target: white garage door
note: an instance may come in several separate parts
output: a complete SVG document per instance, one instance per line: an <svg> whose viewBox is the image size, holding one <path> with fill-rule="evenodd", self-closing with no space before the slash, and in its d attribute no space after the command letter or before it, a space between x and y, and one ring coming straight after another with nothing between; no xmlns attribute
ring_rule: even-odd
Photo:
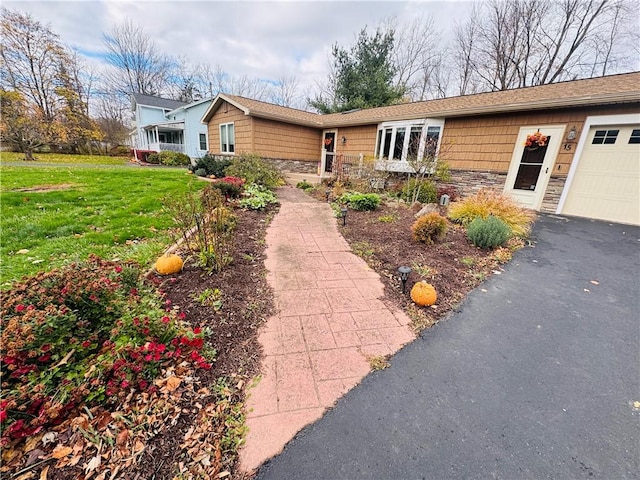
<svg viewBox="0 0 640 480"><path fill-rule="evenodd" d="M591 127L581 155L562 210L564 214L573 215L629 224L640 225L640 125L611 125Z"/></svg>

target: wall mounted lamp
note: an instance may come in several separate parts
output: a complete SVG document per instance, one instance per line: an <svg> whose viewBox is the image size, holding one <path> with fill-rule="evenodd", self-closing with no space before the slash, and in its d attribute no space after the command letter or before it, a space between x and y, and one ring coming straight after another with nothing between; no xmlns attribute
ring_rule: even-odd
<svg viewBox="0 0 640 480"><path fill-rule="evenodd" d="M341 138L341 141L343 145L347 143L347 139L346 136L343 135Z"/></svg>
<svg viewBox="0 0 640 480"><path fill-rule="evenodd" d="M571 150L572 147L570 142L573 142L577 137L577 130L575 124L568 132L566 138L566 142L563 146L564 150Z"/></svg>

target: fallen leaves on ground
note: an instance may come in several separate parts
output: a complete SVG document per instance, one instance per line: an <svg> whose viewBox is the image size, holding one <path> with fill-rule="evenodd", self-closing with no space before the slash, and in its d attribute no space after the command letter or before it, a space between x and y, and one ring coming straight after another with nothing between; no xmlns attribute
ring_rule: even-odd
<svg viewBox="0 0 640 480"><path fill-rule="evenodd" d="M62 477L102 480L115 479L118 473L136 466L144 455L150 440L175 425L181 417L190 419L191 426L185 435L176 458L182 459L174 468L181 478L222 478L228 474L228 466L222 461L227 414L234 409L241 409L241 404L234 401L232 391L227 395L213 395L208 389L201 386L199 380L191 375L195 372L183 368L179 376L173 368L165 370L163 376L155 382L158 388L155 393L130 394L126 401L114 411L107 411L103 407L85 408L51 431L29 438L25 441L15 441L3 448L0 472L4 474L12 473L22 480L39 478L46 479L56 472L63 473Z"/></svg>

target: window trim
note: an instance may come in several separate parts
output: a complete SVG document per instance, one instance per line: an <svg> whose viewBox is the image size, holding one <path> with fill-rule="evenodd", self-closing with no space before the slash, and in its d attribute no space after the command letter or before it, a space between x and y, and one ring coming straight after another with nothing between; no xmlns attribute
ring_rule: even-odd
<svg viewBox="0 0 640 480"><path fill-rule="evenodd" d="M378 124L376 137L375 154L376 161L381 168L392 171L399 171L405 172L412 171L407 159L412 130L419 127L420 131L419 143L417 153L419 160L424 157L426 147L427 133L429 129L434 127L439 129L437 146L436 147L436 159L438 155L443 135L445 120L436 118L427 118L423 119L419 119L383 122ZM397 155L395 148L397 130L402 128L405 128L401 155ZM388 156L383 156L387 146L387 132L390 128L391 134L389 141Z"/></svg>
<svg viewBox="0 0 640 480"><path fill-rule="evenodd" d="M593 145L614 145L617 141L620 130L618 129L601 129L595 131L591 143Z"/></svg>
<svg viewBox="0 0 640 480"><path fill-rule="evenodd" d="M235 155L235 129L234 122L228 122L219 124L220 146L220 153L228 155ZM233 139L233 143L228 142L229 125L232 127ZM223 142L223 127L227 127L225 129L225 142Z"/></svg>
<svg viewBox="0 0 640 480"><path fill-rule="evenodd" d="M208 137L206 133L199 133L199 137L198 139L199 145L199 150L204 151L208 151ZM203 136L204 138L204 144L205 148L203 150L202 145L203 145L202 140Z"/></svg>

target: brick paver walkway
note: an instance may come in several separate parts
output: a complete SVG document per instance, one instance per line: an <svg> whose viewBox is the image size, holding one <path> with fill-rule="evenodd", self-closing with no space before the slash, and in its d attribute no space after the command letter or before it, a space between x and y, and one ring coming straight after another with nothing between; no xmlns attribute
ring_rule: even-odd
<svg viewBox="0 0 640 480"><path fill-rule="evenodd" d="M363 260L351 253L348 245L339 232L339 226L328 205L310 198L300 190L285 186L278 193L282 205L266 233L268 282L274 289L277 314L266 322L258 336L265 351L259 383L249 391L247 423L249 431L240 455L241 468L246 471L254 470L267 459L280 452L286 443L304 426L318 419L340 397L359 382L371 370L368 357L391 354L415 337L408 326L410 320L402 311L389 309L379 298L383 296L383 285L378 276Z"/></svg>

